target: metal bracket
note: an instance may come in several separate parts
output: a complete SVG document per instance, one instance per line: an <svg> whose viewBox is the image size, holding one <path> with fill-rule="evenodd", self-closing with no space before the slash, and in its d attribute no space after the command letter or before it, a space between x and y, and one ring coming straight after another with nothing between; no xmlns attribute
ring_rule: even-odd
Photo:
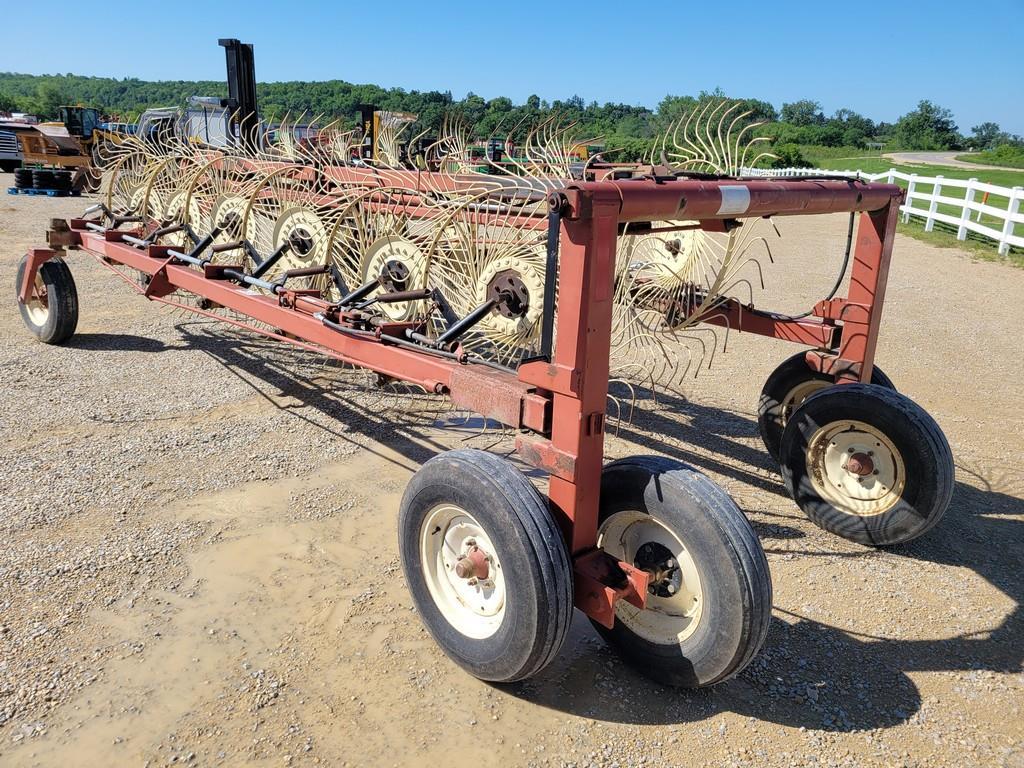
<svg viewBox="0 0 1024 768"><path fill-rule="evenodd" d="M47 249L34 248L29 250L28 256L21 283L18 287L18 302L23 305L29 300L36 275L42 264L59 255L58 251Z"/></svg>
<svg viewBox="0 0 1024 768"><path fill-rule="evenodd" d="M575 483L577 479L576 462L575 456L554 446L551 440L531 435L517 435L516 440L516 449L521 458L530 465L545 471L568 482Z"/></svg>
<svg viewBox="0 0 1024 768"><path fill-rule="evenodd" d="M609 629L613 628L615 620L615 603L623 599L640 609L645 608L650 575L645 571L636 568L630 564L617 560L602 550L596 549L576 557L573 562L574 574L574 604L586 615Z"/></svg>

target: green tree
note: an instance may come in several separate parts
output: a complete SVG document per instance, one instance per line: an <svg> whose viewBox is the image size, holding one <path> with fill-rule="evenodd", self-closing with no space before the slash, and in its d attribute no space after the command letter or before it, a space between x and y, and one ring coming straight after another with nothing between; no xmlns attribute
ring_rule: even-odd
<svg viewBox="0 0 1024 768"><path fill-rule="evenodd" d="M0 112L9 112L17 110L17 103L14 98L14 97L4 92L0 92Z"/></svg>
<svg viewBox="0 0 1024 768"><path fill-rule="evenodd" d="M813 100L806 99L782 104L781 120L797 126L803 126L820 125L825 123L825 118L820 103Z"/></svg>
<svg viewBox="0 0 1024 768"><path fill-rule="evenodd" d="M58 117L58 107L68 104L68 98L56 77L42 81L37 89L36 100L34 109L41 118L52 119Z"/></svg>
<svg viewBox="0 0 1024 768"><path fill-rule="evenodd" d="M787 143L772 146L772 152L777 157L771 162L771 166L775 168L802 168L811 166L802 155L800 147L797 144Z"/></svg>
<svg viewBox="0 0 1024 768"><path fill-rule="evenodd" d="M893 138L899 148L927 150L944 150L958 148L962 141L950 110L941 107L927 100L923 100L918 103L917 109L904 115L897 121L893 133Z"/></svg>
<svg viewBox="0 0 1024 768"><path fill-rule="evenodd" d="M978 149L991 149L1004 142L1008 139L1007 134L1002 131L997 123L991 122L985 122L980 125L972 127L973 140Z"/></svg>

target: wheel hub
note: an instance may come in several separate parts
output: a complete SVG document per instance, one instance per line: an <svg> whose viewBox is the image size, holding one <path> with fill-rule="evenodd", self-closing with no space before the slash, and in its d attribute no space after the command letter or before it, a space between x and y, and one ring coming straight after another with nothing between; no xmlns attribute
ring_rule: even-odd
<svg viewBox="0 0 1024 768"><path fill-rule="evenodd" d="M848 460L846 467L847 471L853 474L863 477L873 474L874 468L874 464L870 454L860 453L854 453Z"/></svg>
<svg viewBox="0 0 1024 768"><path fill-rule="evenodd" d="M389 259L385 263L379 275L382 285L386 290L394 292L399 292L407 290L410 275L410 271L406 264L401 261L393 259Z"/></svg>
<svg viewBox="0 0 1024 768"><path fill-rule="evenodd" d="M364 256L361 272L364 281L377 277L381 278L383 287L389 291L401 291L423 286L426 282L427 259L417 244L405 238L393 236L383 236L373 243ZM377 308L392 321L404 321L412 317L419 304L413 301L380 303Z"/></svg>
<svg viewBox="0 0 1024 768"><path fill-rule="evenodd" d="M437 507L425 518L421 533L421 560L428 589L437 607L451 625L466 636L481 639L491 636L500 627L505 611L506 586L500 561L486 531L468 512L454 505L446 504Z"/></svg>
<svg viewBox="0 0 1024 768"><path fill-rule="evenodd" d="M503 317L512 319L525 316L529 309L530 303L529 291L521 276L514 270L504 270L493 277L487 287L487 298L496 301L495 310Z"/></svg>
<svg viewBox="0 0 1024 768"><path fill-rule="evenodd" d="M860 516L871 516L881 514L892 508L900 499L905 483L906 473L902 456L892 441L875 426L860 421L843 421L828 424L818 430L809 440L807 450L807 465L811 481L818 494L839 510Z"/></svg>
<svg viewBox="0 0 1024 768"><path fill-rule="evenodd" d="M634 566L647 572L650 576L648 587L649 594L667 598L678 592L682 579L677 562L668 548L657 542L647 542L640 547L633 562Z"/></svg>
<svg viewBox="0 0 1024 768"><path fill-rule="evenodd" d="M662 644L676 644L695 632L703 614L704 593L699 570L693 556L678 535L665 524L647 514L637 511L626 510L616 513L604 521L599 532L599 546L612 556L647 572L651 577L648 587L647 607L641 610L624 599L615 603L616 618L628 625L632 631L651 642Z"/></svg>
<svg viewBox="0 0 1024 768"><path fill-rule="evenodd" d="M473 579L487 579L489 574L489 556L481 549L474 544L469 547L468 553L460 555L455 566L456 575L460 578L468 580Z"/></svg>
<svg viewBox="0 0 1024 768"><path fill-rule="evenodd" d="M313 236L305 229L301 227L297 227L288 235L288 241L292 250L300 256L305 256L313 250L314 246Z"/></svg>
<svg viewBox="0 0 1024 768"><path fill-rule="evenodd" d="M237 212L233 211L230 211L215 224L222 229L223 236L233 240L240 236L241 232L241 218Z"/></svg>

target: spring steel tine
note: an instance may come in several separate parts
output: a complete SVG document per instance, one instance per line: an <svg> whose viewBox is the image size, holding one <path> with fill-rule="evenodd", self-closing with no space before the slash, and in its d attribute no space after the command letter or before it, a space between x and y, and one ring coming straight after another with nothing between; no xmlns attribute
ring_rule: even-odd
<svg viewBox="0 0 1024 768"><path fill-rule="evenodd" d="M610 393L606 394L606 400L610 401L616 406L616 412L614 432L614 436L618 438L619 430L619 426L621 422L621 405L618 398Z"/></svg>

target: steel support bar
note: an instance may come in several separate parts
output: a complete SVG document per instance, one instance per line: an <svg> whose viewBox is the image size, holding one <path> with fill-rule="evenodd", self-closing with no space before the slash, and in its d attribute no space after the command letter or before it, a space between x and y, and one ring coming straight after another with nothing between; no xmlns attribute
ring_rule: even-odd
<svg viewBox="0 0 1024 768"><path fill-rule="evenodd" d="M752 311L734 299L729 299L707 316L701 318L701 322L727 328L732 331L744 332L822 348L832 348L839 332L839 326L823 322L821 318L810 316L803 318L789 318L785 316Z"/></svg>
<svg viewBox="0 0 1024 768"><path fill-rule="evenodd" d="M523 423L523 403L533 391L532 386L519 381L515 375L481 365L466 364L387 343L374 335L345 334L328 327L312 315L330 306L327 302L307 296L297 296L293 307L283 305L280 297L256 294L225 280L208 279L202 271L151 255L150 251L163 256L168 250L158 245L142 250L109 238L108 234L80 231L81 247L93 253L152 276L159 274L169 287L181 289L279 329L285 333L322 348L334 357L390 377L419 385L428 391L448 394L454 404L515 428L532 426Z"/></svg>
<svg viewBox="0 0 1024 768"><path fill-rule="evenodd" d="M804 180L783 181L758 179L701 181L686 179L664 180L632 179L623 181L583 182L568 187L564 192L574 216L585 215L586 193L614 188L621 201L618 214L619 222L670 220L713 220L781 215L814 214L878 210L888 205L891 200L903 194L899 186L856 181Z"/></svg>
<svg viewBox="0 0 1024 768"><path fill-rule="evenodd" d="M520 367L520 379L554 393L550 447L520 440L526 454L548 459L545 468L552 472L549 484L549 500L563 528L574 556L596 546L598 518L600 479L603 464L604 418L607 406L615 252L620 198L614 189L605 186L587 194L585 217L561 222L561 240L558 270L559 302L553 364L538 361ZM571 473L567 471L567 459L571 459Z"/></svg>
<svg viewBox="0 0 1024 768"><path fill-rule="evenodd" d="M827 371L837 376L837 380L870 382L878 338L894 239L899 211L899 200L895 200L880 210L862 213L858 227L847 301L853 307L858 307L862 311L851 311L844 316L842 341L838 355L839 361L852 362L858 365Z"/></svg>
<svg viewBox="0 0 1024 768"><path fill-rule="evenodd" d="M58 255L58 252L48 248L34 248L29 250L27 261L18 290L18 302L25 305L31 297L37 272L43 263Z"/></svg>

